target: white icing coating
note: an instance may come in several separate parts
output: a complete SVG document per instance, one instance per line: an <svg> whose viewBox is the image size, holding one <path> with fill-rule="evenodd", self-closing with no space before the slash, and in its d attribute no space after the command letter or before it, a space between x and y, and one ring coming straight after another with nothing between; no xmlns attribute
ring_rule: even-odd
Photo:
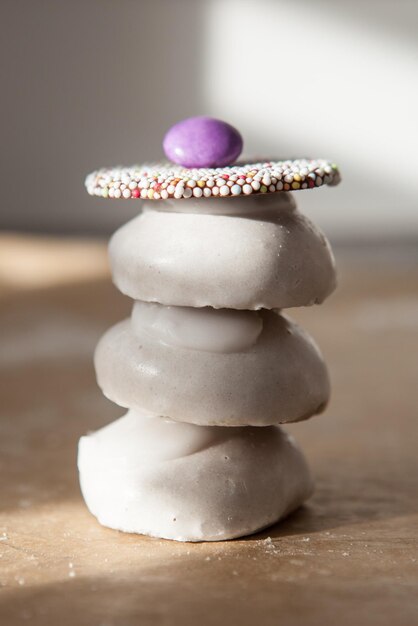
<svg viewBox="0 0 418 626"><path fill-rule="evenodd" d="M169 199L160 203L145 201L143 205L143 210L154 210L166 212L181 213L188 213L231 216L239 217L246 216L251 216L257 219L261 219L270 217L280 211L296 210L296 203L292 194L285 192L278 194L271 194L255 196L224 197L220 197L213 199L206 198L174 199Z"/></svg>
<svg viewBox="0 0 418 626"><path fill-rule="evenodd" d="M252 533L272 524L300 505L312 492L312 481L305 460L293 441L279 427L255 428L225 428L194 426L189 424L177 423L141 412L129 411L125 416L93 434L80 438L78 462L82 492L88 507L103 525L121 530L182 541L212 541L228 539Z"/></svg>
<svg viewBox="0 0 418 626"><path fill-rule="evenodd" d="M309 335L286 317L270 311L260 311L263 328L254 346L238 352L213 352L166 345L137 326L134 333L130 319L123 321L107 331L96 348L95 364L98 383L107 397L121 406L138 409L144 408L157 414L168 416L175 420L205 425L245 426L250 425L261 426L301 420L321 411L329 398L329 382L326 368L320 352Z"/></svg>
<svg viewBox="0 0 418 626"><path fill-rule="evenodd" d="M224 429L209 427L198 427L193 424L177 422L166 417L159 416L143 409L128 410L124 417L97 431L94 440L96 446L100 446L104 455L102 459L108 465L116 470L129 470L134 469L139 465L150 465L184 457L193 454L211 445L215 445Z"/></svg>
<svg viewBox="0 0 418 626"><path fill-rule="evenodd" d="M248 211L246 215L194 213L147 210L118 230L110 241L109 252L114 282L121 291L134 299L176 306L205 307L256 310L261 308L274 309L308 305L322 302L335 288L335 273L333 257L324 235L305 217L295 210L291 199L280 200L281 193L261 197L218 200L184 201L184 207L200 204L216 209L221 206L224 214L228 206L243 205L241 211Z"/></svg>
<svg viewBox="0 0 418 626"><path fill-rule="evenodd" d="M215 352L237 352L249 349L256 341L262 330L262 319L258 312L223 309L180 307L166 306L155 303L149 303L138 301L134 304L132 315L132 326L135 333L148 335L156 341L168 345L188 349Z"/></svg>

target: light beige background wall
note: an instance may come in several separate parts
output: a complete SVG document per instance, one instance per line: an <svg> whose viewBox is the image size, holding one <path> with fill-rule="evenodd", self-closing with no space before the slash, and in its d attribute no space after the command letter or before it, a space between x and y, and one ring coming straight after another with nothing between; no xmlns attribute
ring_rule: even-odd
<svg viewBox="0 0 418 626"><path fill-rule="evenodd" d="M418 3L414 1L361 0L344 2L296 0L72 0L2 0L0 26L1 55L4 67L0 107L2 193L0 225L5 228L74 232L108 232L135 212L136 204L119 202L107 202L87 197L82 189L85 173L99 165L134 162L161 156L160 142L165 129L178 119L195 114L206 113L225 118L239 127L246 141L246 152L282 155L318 155L336 159L344 173L344 184L337 189L299 193L299 203L335 238L418 237L418 168L415 145L418 138Z"/></svg>

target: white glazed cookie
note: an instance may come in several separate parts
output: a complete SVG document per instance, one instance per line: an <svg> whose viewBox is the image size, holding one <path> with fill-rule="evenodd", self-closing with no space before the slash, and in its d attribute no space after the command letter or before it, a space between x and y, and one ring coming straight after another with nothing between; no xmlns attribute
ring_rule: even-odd
<svg viewBox="0 0 418 626"><path fill-rule="evenodd" d="M237 326L243 330L235 337L232 349L219 350L219 335L225 327L225 321L220 319L218 333L214 319L211 331L206 337L199 329L198 320L194 325L195 349L189 342L182 348L181 341L186 342L187 332L179 330L171 338L165 333L170 326L166 319L162 328L154 313L155 327L151 328L144 317L142 307L138 313L135 306L132 318L124 321L109 329L101 339L96 349L95 362L98 384L109 399L124 407L147 410L176 420L204 425L229 426L263 426L303 420L322 410L329 399L329 382L326 367L318 348L308 334L286 317L270 311L246 312L245 316L254 316L254 325L242 320L243 311L228 311L228 324L233 323L233 316L237 315ZM185 323L192 317L194 311L186 308ZM206 309L201 329L206 326L209 313ZM197 318L202 317L202 310L197 310L194 314ZM211 341L215 349L209 345L211 335L217 337ZM219 315L219 311L212 311L213 318ZM168 312L176 308L167 306Z"/></svg>
<svg viewBox="0 0 418 626"><path fill-rule="evenodd" d="M328 242L320 230L296 210L291 194L282 193L262 196L234 199L190 201L172 201L172 210L145 209L141 214L118 230L111 239L109 250L113 279L119 290L135 299L158 302L168 305L256 310L262 308L286 308L320 303L336 288L334 261Z"/></svg>
<svg viewBox="0 0 418 626"><path fill-rule="evenodd" d="M198 426L177 422L140 412L129 411L125 416L93 434L80 438L78 462L81 487L87 506L103 525L120 530L182 541L212 541L229 539L249 534L273 524L296 508L312 494L312 481L304 457L291 439L278 427L256 428L219 428Z"/></svg>

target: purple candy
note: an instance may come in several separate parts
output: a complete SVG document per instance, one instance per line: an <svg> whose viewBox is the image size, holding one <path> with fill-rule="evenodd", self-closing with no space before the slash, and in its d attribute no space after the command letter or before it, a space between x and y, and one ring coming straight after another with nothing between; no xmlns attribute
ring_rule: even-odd
<svg viewBox="0 0 418 626"><path fill-rule="evenodd" d="M163 142L163 148L166 155L173 162L188 168L201 168L222 167L233 163L241 152L243 144L242 137L234 127L220 120L203 116L185 119L172 126L165 135Z"/></svg>

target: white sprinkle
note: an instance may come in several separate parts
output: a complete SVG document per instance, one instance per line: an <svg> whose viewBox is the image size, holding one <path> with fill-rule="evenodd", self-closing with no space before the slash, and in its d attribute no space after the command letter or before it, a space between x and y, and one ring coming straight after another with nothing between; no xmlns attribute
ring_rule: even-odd
<svg viewBox="0 0 418 626"><path fill-rule="evenodd" d="M201 188L199 187L195 187L193 190L193 196L197 198L201 197L203 193Z"/></svg>
<svg viewBox="0 0 418 626"><path fill-rule="evenodd" d="M114 197L118 199L120 198L122 194L120 189L118 188L114 190Z"/></svg>
<svg viewBox="0 0 418 626"><path fill-rule="evenodd" d="M124 198L130 198L131 196L131 192L130 188L126 188L124 189L122 194Z"/></svg>
<svg viewBox="0 0 418 626"><path fill-rule="evenodd" d="M174 193L174 197L177 199L183 198L184 188L181 184L177 185Z"/></svg>
<svg viewBox="0 0 418 626"><path fill-rule="evenodd" d="M239 195L241 192L241 186L237 184L234 184L231 189L231 193L234 195Z"/></svg>
<svg viewBox="0 0 418 626"><path fill-rule="evenodd" d="M243 193L247 195L251 194L253 190L251 185L247 184L245 184L242 189L243 189Z"/></svg>
<svg viewBox="0 0 418 626"><path fill-rule="evenodd" d="M212 195L216 196L219 195L219 187L215 186L212 189Z"/></svg>
<svg viewBox="0 0 418 626"><path fill-rule="evenodd" d="M255 180L254 179L251 185L253 189L253 190L257 191L259 190L261 186L259 181Z"/></svg>
<svg viewBox="0 0 418 626"><path fill-rule="evenodd" d="M204 189L203 187L203 195L206 197L210 197L212 194L212 190L209 188L205 187Z"/></svg>
<svg viewBox="0 0 418 626"><path fill-rule="evenodd" d="M220 195L223 196L229 195L229 187L226 185L222 185L220 188Z"/></svg>
<svg viewBox="0 0 418 626"><path fill-rule="evenodd" d="M170 184L167 188L167 192L171 195L174 194L175 190L175 186L171 185Z"/></svg>
<svg viewBox="0 0 418 626"><path fill-rule="evenodd" d="M194 188L196 185L196 181L192 179L191 179L187 181L187 187Z"/></svg>

